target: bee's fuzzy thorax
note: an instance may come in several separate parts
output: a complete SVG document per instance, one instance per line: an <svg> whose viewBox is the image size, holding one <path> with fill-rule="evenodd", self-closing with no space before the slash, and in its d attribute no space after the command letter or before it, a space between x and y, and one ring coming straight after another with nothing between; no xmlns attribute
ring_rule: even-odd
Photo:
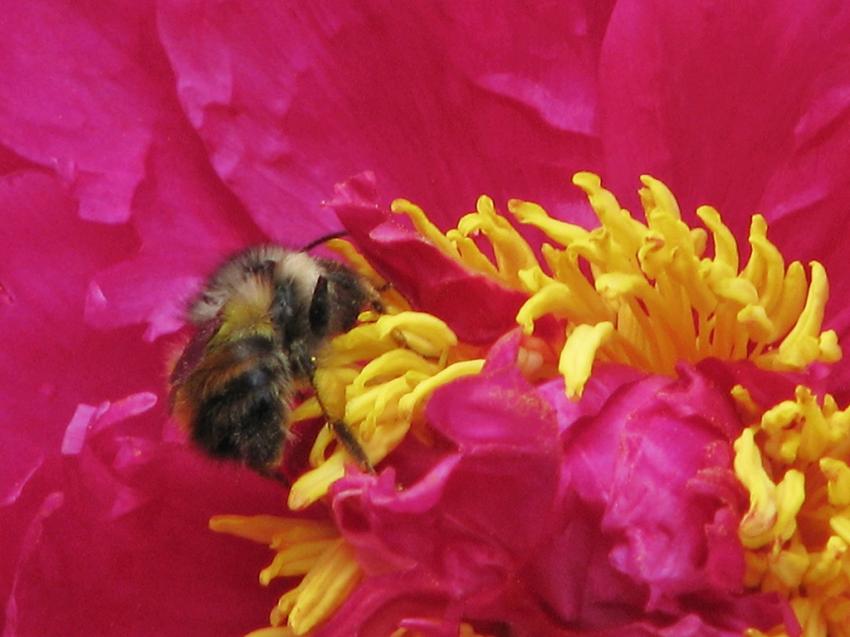
<svg viewBox="0 0 850 637"><path fill-rule="evenodd" d="M278 280L291 282L295 289L297 297L308 307L311 300L319 278L323 274L323 270L319 263L308 255L302 252L287 252L280 257L275 266L275 278Z"/></svg>
<svg viewBox="0 0 850 637"><path fill-rule="evenodd" d="M281 246L271 245L262 245L247 249L228 260L210 277L203 291L190 305L188 316L192 323L199 325L215 318L229 299L238 294L248 279L270 273L276 264L292 253Z"/></svg>

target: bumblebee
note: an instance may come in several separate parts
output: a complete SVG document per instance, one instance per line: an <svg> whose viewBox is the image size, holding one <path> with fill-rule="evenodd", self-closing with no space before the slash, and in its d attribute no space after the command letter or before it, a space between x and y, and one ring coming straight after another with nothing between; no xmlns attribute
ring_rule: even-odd
<svg viewBox="0 0 850 637"><path fill-rule="evenodd" d="M189 309L189 320L196 329L170 375L172 410L187 427L194 442L211 456L238 460L260 473L271 475L280 462L287 435L291 403L299 387L307 385L316 390L315 377L318 353L330 338L352 328L360 312L366 308L380 309L377 292L367 281L342 264L271 244L248 248L223 264L210 278ZM336 436L363 468L372 471L367 456L346 423L330 417L323 406L324 413Z"/></svg>

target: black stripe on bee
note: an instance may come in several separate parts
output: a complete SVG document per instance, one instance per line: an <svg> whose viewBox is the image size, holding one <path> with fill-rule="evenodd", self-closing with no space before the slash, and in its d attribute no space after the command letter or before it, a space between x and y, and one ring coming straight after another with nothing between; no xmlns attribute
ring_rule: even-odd
<svg viewBox="0 0 850 637"><path fill-rule="evenodd" d="M289 414L288 397L282 394L291 383L291 373L271 340L258 336L238 340L231 344L227 355L234 364L250 364L246 369L203 397L197 407L192 433L194 441L213 456L241 460L256 470L264 471L278 462L285 435L284 426Z"/></svg>

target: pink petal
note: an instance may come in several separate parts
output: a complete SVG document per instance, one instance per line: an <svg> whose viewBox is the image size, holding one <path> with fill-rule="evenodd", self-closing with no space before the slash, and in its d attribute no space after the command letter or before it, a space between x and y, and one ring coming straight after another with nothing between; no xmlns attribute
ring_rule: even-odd
<svg viewBox="0 0 850 637"><path fill-rule="evenodd" d="M26 172L9 174L0 179L0 213L4 221L0 228L0 329L8 336L0 354L0 367L3 371L0 387L0 409L7 425L0 429L1 446L7 450L0 471L0 501L14 496L48 449L58 449L64 431L79 401L97 404L109 397L158 387L163 363L158 350L141 345L134 330L103 334L86 327L83 321L83 300L88 279L99 269L115 262L132 246L132 238L126 229L92 224L78 220L73 200L68 199L56 180L45 174Z"/></svg>
<svg viewBox="0 0 850 637"><path fill-rule="evenodd" d="M206 523L212 514L227 512L250 514L278 509L282 493L278 485L230 465L214 464L188 449L162 444L129 433L136 429L148 429L162 418L158 411L124 421L140 407L131 398L99 412L78 453L61 459L54 455L28 482L17 502L0 510L3 545L16 557L11 564L2 559L3 581L10 581L5 635L52 635L131 634L184 635L188 633L242 634L262 623L277 593L258 588L256 571L268 561L267 548L209 532Z"/></svg>
<svg viewBox="0 0 850 637"><path fill-rule="evenodd" d="M125 221L130 215L130 206L137 186L142 181L147 150L158 133L159 122L179 116L179 108L173 94L171 72L156 39L149 4L117 1L102 5L69 4L50 0L40 0L7 7L0 29L0 57L3 61L3 82L0 91L0 127L3 131L3 142L18 155L56 172L71 188L80 205L81 217L110 222Z"/></svg>
<svg viewBox="0 0 850 637"><path fill-rule="evenodd" d="M282 217L319 217L319 204L333 184L364 170L375 170L388 196L406 196L426 207L440 224L457 218L484 191L503 202L509 197L531 197L560 211L581 198L566 185L571 172L598 165L594 126L595 62L610 3L532 8L514 1L494 11L488 5L447 3L415 5L380 2L361 4L334 2L323 8L310 5L287 7L265 3L166 2L159 4L159 29L177 76L178 91L187 116L203 137L219 175L247 205L256 222L273 238L285 239L277 224ZM335 227L334 218L326 216L325 228Z"/></svg>
<svg viewBox="0 0 850 637"><path fill-rule="evenodd" d="M677 381L651 377L617 391L595 416L580 418L567 432L565 467L569 487L578 497L567 528L574 527L582 516L598 516L603 536L581 535L589 546L578 555L608 554L611 567L603 567L594 574L605 576L607 584L587 587L556 603L566 618L580 617L601 627L611 622L610 603L622 609L623 618L636 617L635 611L659 612L678 618L693 612L723 631L738 631L748 626L770 627L782 621L782 605L759 594L742 595L743 552L734 535L745 503L742 491L731 471L732 443L742 426L727 393L702 374L684 367ZM632 581L632 592L645 590L646 598L631 608L623 601L635 596L623 590L623 574ZM590 561L587 568L592 575L599 562ZM562 574L551 572L556 581Z"/></svg>
<svg viewBox="0 0 850 637"><path fill-rule="evenodd" d="M140 241L137 249L126 251L124 261L100 272L90 284L86 299L86 318L89 323L101 328L147 323L145 338L151 340L179 329L184 323L185 310L188 300L198 292L203 280L224 259L245 246L266 240L230 193L221 184L208 165L206 154L191 129L181 122L168 129L169 134L151 146L142 183L134 204L133 225Z"/></svg>

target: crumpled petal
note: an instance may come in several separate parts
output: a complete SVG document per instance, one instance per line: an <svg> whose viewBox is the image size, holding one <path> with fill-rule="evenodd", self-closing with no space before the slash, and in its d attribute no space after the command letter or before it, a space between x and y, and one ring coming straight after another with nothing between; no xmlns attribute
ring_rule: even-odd
<svg viewBox="0 0 850 637"><path fill-rule="evenodd" d="M170 128L167 136L151 145L143 181L139 186L132 223L140 245L125 251L124 261L97 273L88 287L85 302L85 316L88 323L101 329L143 323L147 325L144 336L149 342L184 326L186 304L197 292L206 276L224 259L245 246L266 240L231 194L222 186L208 164L206 154L190 128L182 122ZM303 237L293 234L293 243L313 239L312 233Z"/></svg>
<svg viewBox="0 0 850 637"><path fill-rule="evenodd" d="M3 82L0 88L0 127L3 143L12 151L62 178L80 204L79 212L82 218L113 223L128 220L135 191L143 179L148 148L159 134L158 125L181 114L174 93L168 63L157 41L149 4L113 1L95 6L62 3L54 0L38 0L5 7L0 30L0 57L3 61Z"/></svg>
<svg viewBox="0 0 850 637"><path fill-rule="evenodd" d="M737 525L745 506L744 495L731 470L731 442L742 426L728 395L696 370L683 367L677 380L655 377L625 384L612 393L596 414L580 417L565 432L565 489L573 500L568 504L564 530L553 548L554 554L563 558L542 560L535 568L538 578L562 583L548 588L548 601L564 620L585 622L588 627L602 628L639 619L645 613L660 613L674 617L694 615L719 634L737 634L748 626L769 628L783 621L783 603L776 597L742 593L743 551L737 539ZM566 561L578 575L564 583L563 571L552 566ZM604 385L607 374L620 375L620 370L601 368L595 382ZM559 549L558 541L573 540ZM567 400L559 393L550 394L560 400Z"/></svg>

